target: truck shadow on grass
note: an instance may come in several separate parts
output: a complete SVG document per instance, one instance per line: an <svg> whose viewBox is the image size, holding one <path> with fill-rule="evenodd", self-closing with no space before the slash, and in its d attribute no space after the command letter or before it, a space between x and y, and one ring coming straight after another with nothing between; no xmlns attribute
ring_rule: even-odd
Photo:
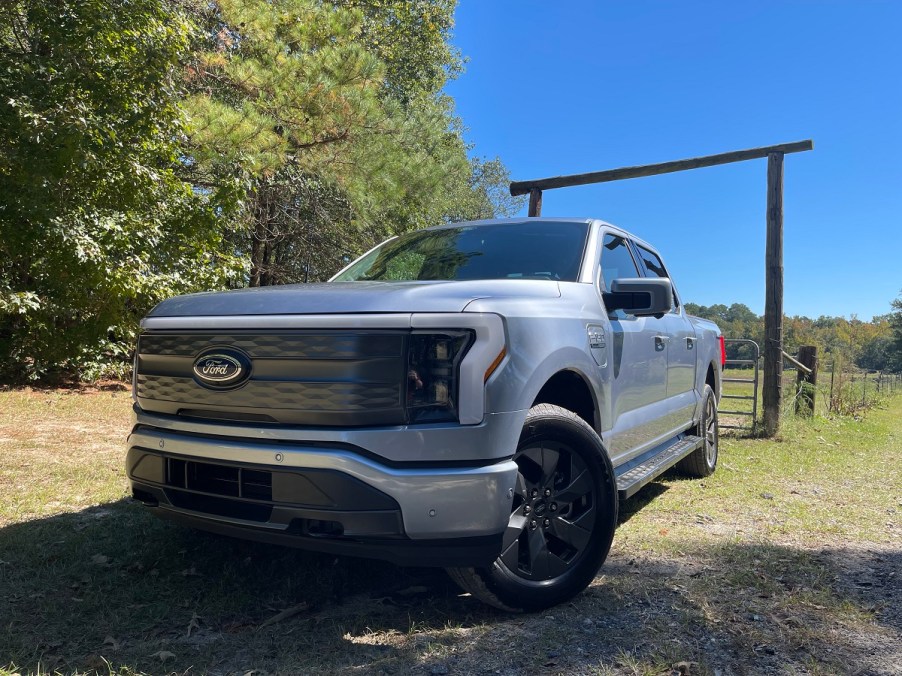
<svg viewBox="0 0 902 676"><path fill-rule="evenodd" d="M696 662L691 673L759 673L812 670L890 674L902 660L899 577L902 560L900 551L834 550L807 551L771 545L728 542L687 547L679 556L634 556L616 549L591 588L571 602L540 614L513 616L497 612L461 594L440 570L400 568L386 563L322 555L208 535L158 520L126 499L83 511L0 528L0 664L27 672L71 672L214 673L329 673L353 670L363 673L625 673L667 669L679 661ZM641 494L623 506L631 514L650 497Z"/></svg>

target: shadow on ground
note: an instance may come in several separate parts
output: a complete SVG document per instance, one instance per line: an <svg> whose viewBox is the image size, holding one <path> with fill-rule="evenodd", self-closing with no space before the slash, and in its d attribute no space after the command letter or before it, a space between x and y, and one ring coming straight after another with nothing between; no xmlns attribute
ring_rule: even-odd
<svg viewBox="0 0 902 676"><path fill-rule="evenodd" d="M691 673L773 673L818 671L869 674L893 673L902 658L899 580L902 558L899 551L829 550L810 552L763 544L734 543L690 549L673 559L634 558L616 550L591 588L572 602L538 615L506 616L461 595L440 570L399 568L385 563L323 555L212 536L155 519L129 500L79 512L0 528L0 662L27 672L117 671L121 667L148 673L295 673L356 671L362 673L632 673L637 663L665 670L680 661L695 662ZM624 504L625 520L661 487Z"/></svg>

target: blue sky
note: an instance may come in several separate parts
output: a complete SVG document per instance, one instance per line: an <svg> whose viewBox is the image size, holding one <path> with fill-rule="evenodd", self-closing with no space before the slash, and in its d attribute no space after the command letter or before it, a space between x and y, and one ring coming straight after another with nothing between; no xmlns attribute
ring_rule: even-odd
<svg viewBox="0 0 902 676"><path fill-rule="evenodd" d="M448 86L477 155L502 158L515 181L657 162L812 138L815 151L786 156L784 186L784 311L786 315L856 315L863 320L887 312L902 288L902 2L835 1L733 2L459 0L453 41L467 59L466 72ZM704 304L740 302L763 314L766 159L674 174L544 192L543 215L599 217L631 231L659 247L684 300Z"/></svg>

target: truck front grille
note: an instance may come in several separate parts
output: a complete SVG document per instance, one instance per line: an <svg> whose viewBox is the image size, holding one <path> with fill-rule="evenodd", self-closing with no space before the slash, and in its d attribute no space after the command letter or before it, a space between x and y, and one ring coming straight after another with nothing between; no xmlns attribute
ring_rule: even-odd
<svg viewBox="0 0 902 676"><path fill-rule="evenodd" d="M241 422L277 423L314 426L361 426L403 424L406 420L405 396L407 332L394 331L347 331L211 332L146 332L139 338L135 380L138 403L143 410L167 414ZM207 387L194 375L193 366L199 355L218 348L237 349L247 355L251 364L250 377L232 389Z"/></svg>

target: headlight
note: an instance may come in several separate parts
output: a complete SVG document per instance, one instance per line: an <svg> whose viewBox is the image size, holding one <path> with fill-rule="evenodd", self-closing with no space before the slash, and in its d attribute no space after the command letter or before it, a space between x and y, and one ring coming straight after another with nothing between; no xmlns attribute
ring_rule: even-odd
<svg viewBox="0 0 902 676"><path fill-rule="evenodd" d="M474 339L473 331L437 331L411 333L408 350L407 399L408 420L412 423L458 421L459 364Z"/></svg>

